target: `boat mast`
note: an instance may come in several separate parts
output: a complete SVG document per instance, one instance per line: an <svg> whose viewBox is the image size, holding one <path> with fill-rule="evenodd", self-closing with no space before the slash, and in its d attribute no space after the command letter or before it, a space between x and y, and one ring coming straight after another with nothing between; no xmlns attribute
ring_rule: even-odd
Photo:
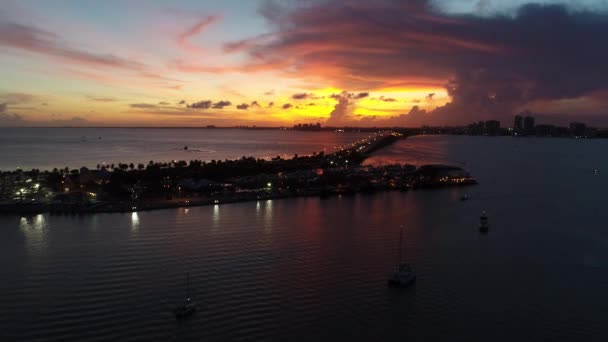
<svg viewBox="0 0 608 342"><path fill-rule="evenodd" d="M403 264L402 263L403 245L403 231L404 227L402 224L400 227L400 234L399 251L399 265Z"/></svg>
<svg viewBox="0 0 608 342"><path fill-rule="evenodd" d="M187 280L186 295L186 299L190 298L189 297L189 272L187 272Z"/></svg>

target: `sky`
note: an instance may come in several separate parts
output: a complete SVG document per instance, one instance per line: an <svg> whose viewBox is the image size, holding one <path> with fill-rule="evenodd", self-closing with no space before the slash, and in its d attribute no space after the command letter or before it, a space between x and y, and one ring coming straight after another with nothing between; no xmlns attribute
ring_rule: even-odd
<svg viewBox="0 0 608 342"><path fill-rule="evenodd" d="M480 120L498 119L508 126L515 114L530 109L541 122L563 124L573 120L608 127L608 0L557 1L497 0L283 0L220 1L202 0L155 1L151 0L3 0L0 9L0 126L135 126L168 127L257 125L262 126L290 126L301 123L317 123L334 126L386 126L461 125Z"/></svg>

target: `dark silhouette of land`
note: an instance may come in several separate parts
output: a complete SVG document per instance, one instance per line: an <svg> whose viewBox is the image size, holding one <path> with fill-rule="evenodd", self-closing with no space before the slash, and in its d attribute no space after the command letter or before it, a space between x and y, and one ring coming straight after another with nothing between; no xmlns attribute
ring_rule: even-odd
<svg viewBox="0 0 608 342"><path fill-rule="evenodd" d="M198 160L163 163L150 161L146 164L122 164L98 165L96 169L91 170L85 167L71 170L67 168L43 171L37 170L3 172L0 177L0 213L35 213L49 211L53 213L75 213L129 211L246 201L301 196L319 196L346 195L388 190L407 190L412 188L469 185L477 183L467 172L459 168L440 165L432 165L419 168L409 165L391 165L379 167L362 167L361 163L373 152L406 136L393 131L384 131L330 154L320 152L305 156L294 155L292 159L284 159L279 156L270 160L248 157L232 160L214 160L207 162Z"/></svg>

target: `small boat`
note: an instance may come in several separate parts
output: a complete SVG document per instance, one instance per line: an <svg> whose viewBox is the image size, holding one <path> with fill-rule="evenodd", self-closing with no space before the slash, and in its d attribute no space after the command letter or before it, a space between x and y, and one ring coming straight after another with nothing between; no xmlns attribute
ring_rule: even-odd
<svg viewBox="0 0 608 342"><path fill-rule="evenodd" d="M176 319L183 319L188 317L192 315L196 312L196 304L189 296L189 274L187 274L186 298L183 304L175 308L173 312L175 315Z"/></svg>
<svg viewBox="0 0 608 342"><path fill-rule="evenodd" d="M489 229L488 217L487 216L485 212L485 210L480 217L480 221L479 228L480 232L485 233L487 233Z"/></svg>
<svg viewBox="0 0 608 342"><path fill-rule="evenodd" d="M402 262L403 248L402 244L403 238L403 231L405 227L401 226L400 234L399 253L399 261L394 272L391 275L388 280L388 285L395 287L407 287L411 285L415 282L416 278L415 273L410 265Z"/></svg>
<svg viewBox="0 0 608 342"><path fill-rule="evenodd" d="M469 198L468 194L465 194L461 196L460 200L464 202L465 200L466 202Z"/></svg>

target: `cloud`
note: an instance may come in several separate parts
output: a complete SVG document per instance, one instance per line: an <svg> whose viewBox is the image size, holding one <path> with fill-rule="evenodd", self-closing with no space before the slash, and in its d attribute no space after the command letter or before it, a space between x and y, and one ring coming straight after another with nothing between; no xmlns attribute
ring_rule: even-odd
<svg viewBox="0 0 608 342"><path fill-rule="evenodd" d="M186 50L191 51L201 51L201 48L194 46L190 43L190 39L195 36L201 33L205 29L218 21L219 21L220 17L215 15L209 16L203 19L198 21L192 26L183 32L179 34L177 38L177 42L179 46Z"/></svg>
<svg viewBox="0 0 608 342"><path fill-rule="evenodd" d="M114 102L118 101L118 99L111 97L99 97L87 96L88 99L92 101L101 102Z"/></svg>
<svg viewBox="0 0 608 342"><path fill-rule="evenodd" d="M305 99L310 95L306 93L298 93L293 95L292 94L292 99L298 100Z"/></svg>
<svg viewBox="0 0 608 342"><path fill-rule="evenodd" d="M396 102L396 99L388 97L380 96L379 99L380 101L387 102Z"/></svg>
<svg viewBox="0 0 608 342"><path fill-rule="evenodd" d="M212 108L217 109L223 109L225 107L230 106L233 104L229 101L224 100L217 102L213 104Z"/></svg>
<svg viewBox="0 0 608 342"><path fill-rule="evenodd" d="M430 93L426 96L426 100L428 101L432 101L435 95L435 93Z"/></svg>
<svg viewBox="0 0 608 342"><path fill-rule="evenodd" d="M273 102L269 102L267 106L267 108L272 108L273 107L275 103Z"/></svg>
<svg viewBox="0 0 608 342"><path fill-rule="evenodd" d="M282 108L285 109L289 109L293 107L293 105L289 103L287 103L283 105Z"/></svg>
<svg viewBox="0 0 608 342"><path fill-rule="evenodd" d="M355 100L364 98L369 96L369 92L352 93L346 92L348 91L343 91L342 93L336 94L335 93L330 95L329 97L333 99L339 100L343 98L351 99L355 99Z"/></svg>
<svg viewBox="0 0 608 342"><path fill-rule="evenodd" d="M442 11L439 2L428 0L401 1L381 0L372 2L356 1L318 0L275 3L266 3L260 11L266 18L276 34L270 41L258 42L247 49L251 59L244 69L275 64L284 75L317 80L336 88L375 89L405 87L446 88L452 102L427 116L438 115L448 123L464 123L468 120L494 117L508 118L513 112L531 102L577 98L583 100L590 93L608 88L608 22L608 11L590 11L587 7L565 4L529 4L521 6L507 15L492 13L481 16L456 14Z"/></svg>
<svg viewBox="0 0 608 342"><path fill-rule="evenodd" d="M96 67L106 67L133 70L141 70L145 67L141 63L119 57L111 54L102 54L90 52L74 48L65 44L57 34L29 26L5 21L0 18L0 46L21 50L43 55L62 59L80 64Z"/></svg>
<svg viewBox="0 0 608 342"><path fill-rule="evenodd" d="M130 104L131 109L132 108L143 109L150 109L157 108L157 105L145 103L137 103L135 104Z"/></svg>
<svg viewBox="0 0 608 342"><path fill-rule="evenodd" d="M359 100L368 97L370 93L366 92L352 93L344 90L341 94L333 94L329 97L338 101L338 102L334 107L328 119L326 124L330 126L338 126L347 125L349 121L353 121L352 111L353 113L353 105Z"/></svg>
<svg viewBox="0 0 608 342"><path fill-rule="evenodd" d="M25 124L25 120L19 115L15 113L9 113L8 111L8 107L7 103L0 103L0 126L7 127L17 126L21 126Z"/></svg>
<svg viewBox="0 0 608 342"><path fill-rule="evenodd" d="M249 104L243 103L236 106L236 108L240 110L247 110L249 108Z"/></svg>
<svg viewBox="0 0 608 342"><path fill-rule="evenodd" d="M47 126L55 127L59 126L66 127L74 127L91 126L91 122L81 117L76 116L69 119L55 119L48 121L33 121L27 120L19 114L8 112L8 105L5 103L0 103L0 127L23 127L34 126L49 127ZM51 115L51 117L55 117L58 115Z"/></svg>
<svg viewBox="0 0 608 342"><path fill-rule="evenodd" d="M164 106L171 105L169 104L171 103L162 101L157 104L159 105Z"/></svg>
<svg viewBox="0 0 608 342"><path fill-rule="evenodd" d="M184 100L182 100L178 102L178 105L182 105L186 104L186 101Z"/></svg>
<svg viewBox="0 0 608 342"><path fill-rule="evenodd" d="M20 104L32 102L37 100L40 98L37 96L32 94L22 93L3 93L5 94L0 94L0 101L2 101L10 105Z"/></svg>
<svg viewBox="0 0 608 342"><path fill-rule="evenodd" d="M257 103L259 102L255 100L251 102L250 105L252 107L259 107L257 108L261 107L259 103Z"/></svg>
<svg viewBox="0 0 608 342"><path fill-rule="evenodd" d="M320 99L320 97L315 95L312 93L297 93L292 95L292 99L296 100L313 99L313 100Z"/></svg>
<svg viewBox="0 0 608 342"><path fill-rule="evenodd" d="M273 90L272 90L265 92L264 95L269 96L273 96L275 93L275 91Z"/></svg>
<svg viewBox="0 0 608 342"><path fill-rule="evenodd" d="M188 104L188 108L201 109L207 109L211 107L212 105L212 101L210 100L203 100L205 101L201 101L193 103L189 105Z"/></svg>

